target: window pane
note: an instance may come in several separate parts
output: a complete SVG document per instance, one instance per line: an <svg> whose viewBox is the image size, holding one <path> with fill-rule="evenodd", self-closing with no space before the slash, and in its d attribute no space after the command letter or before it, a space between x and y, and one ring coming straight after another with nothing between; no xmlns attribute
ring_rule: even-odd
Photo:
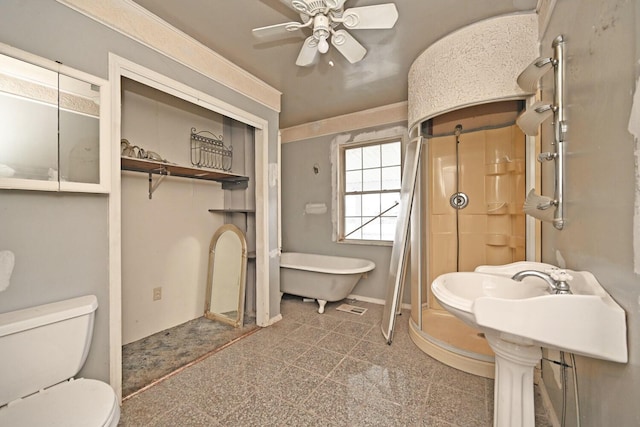
<svg viewBox="0 0 640 427"><path fill-rule="evenodd" d="M362 191L377 191L381 190L381 169L368 169L362 171Z"/></svg>
<svg viewBox="0 0 640 427"><path fill-rule="evenodd" d="M381 207L382 211L388 209L396 203L400 201L400 193L385 193L381 195ZM394 217L398 215L400 210L399 207L399 203L397 206L384 214L383 216L388 217Z"/></svg>
<svg viewBox="0 0 640 427"><path fill-rule="evenodd" d="M373 168L381 166L380 159L381 156L380 145L375 145L371 146L362 147L362 168Z"/></svg>
<svg viewBox="0 0 640 427"><path fill-rule="evenodd" d="M395 231L397 220L396 218L391 218L381 217L381 240L394 240L395 235Z"/></svg>
<svg viewBox="0 0 640 427"><path fill-rule="evenodd" d="M342 232L345 240L394 240L395 230L399 208L401 180L401 141L381 143L374 143L354 148L342 148L342 153L344 157L344 167L341 173L344 178L344 187L340 190L346 192L341 195L343 201L341 214L343 219L341 223L344 228Z"/></svg>
<svg viewBox="0 0 640 427"><path fill-rule="evenodd" d="M380 232L380 218L377 218L362 228L362 238L368 240L380 240L381 235ZM368 222L371 218L364 217L362 222Z"/></svg>
<svg viewBox="0 0 640 427"><path fill-rule="evenodd" d="M345 170L349 171L350 170L362 169L362 148L358 148L346 149L345 152Z"/></svg>
<svg viewBox="0 0 640 427"><path fill-rule="evenodd" d="M362 171L360 170L345 172L345 192L351 192L362 191Z"/></svg>
<svg viewBox="0 0 640 427"><path fill-rule="evenodd" d="M385 167L381 169L381 188L385 190L390 189L399 189L401 185L401 170L400 166L395 166L391 167Z"/></svg>
<svg viewBox="0 0 640 427"><path fill-rule="evenodd" d="M361 197L363 196L357 195L346 195L345 198L345 216L354 217L358 217L362 215L361 206Z"/></svg>
<svg viewBox="0 0 640 427"><path fill-rule="evenodd" d="M362 229L361 229L350 234L353 230L357 229L362 223L362 219L359 217L345 217L345 239L362 239Z"/></svg>
<svg viewBox="0 0 640 427"><path fill-rule="evenodd" d="M380 208L380 194L367 194L362 196L362 216L368 216L373 217L379 215L381 211Z"/></svg>
<svg viewBox="0 0 640 427"><path fill-rule="evenodd" d="M401 165L401 146L400 142L395 142L381 145L382 166L390 166Z"/></svg>

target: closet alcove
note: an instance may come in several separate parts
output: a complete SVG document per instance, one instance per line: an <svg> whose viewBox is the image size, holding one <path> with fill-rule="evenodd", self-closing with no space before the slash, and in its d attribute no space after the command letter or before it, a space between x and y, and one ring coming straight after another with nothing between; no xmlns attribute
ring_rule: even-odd
<svg viewBox="0 0 640 427"><path fill-rule="evenodd" d="M255 224L255 129L234 119L126 77L121 78L121 136L134 150L127 151L121 160L122 292L123 397L129 395L142 387L255 328L256 265L253 258L247 264L244 324L237 327L203 317L206 303L209 248L212 236L223 224L235 224L245 236L249 253L255 254L256 239ZM202 167L194 163L192 139L194 130L208 138L221 142L233 155L231 162L222 168Z"/></svg>

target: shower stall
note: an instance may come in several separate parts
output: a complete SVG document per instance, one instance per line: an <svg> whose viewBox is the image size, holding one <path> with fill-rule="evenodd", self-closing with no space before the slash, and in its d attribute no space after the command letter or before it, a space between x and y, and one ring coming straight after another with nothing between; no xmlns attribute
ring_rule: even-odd
<svg viewBox="0 0 640 427"><path fill-rule="evenodd" d="M441 307L431 293L430 285L435 278L444 273L456 271L473 271L478 265L501 265L525 259L525 216L522 210L525 197L526 161L525 135L515 124L516 116L523 106L521 101L509 101L477 106L459 110L436 117L422 124L421 133L425 140L412 221L412 306L410 326L410 335L415 344L428 354L446 364L477 375L494 377L493 353L482 333L469 327Z"/></svg>
<svg viewBox="0 0 640 427"><path fill-rule="evenodd" d="M537 13L521 13L494 17L468 25L436 41L418 56L409 70L408 123L410 137L422 137L423 142L411 213L410 238L410 276L411 302L410 337L420 349L444 363L471 373L487 377L494 377L494 356L481 332L470 328L444 310L431 294L430 284L439 274L455 271L473 271L478 265L499 264L537 258L539 226L522 212L526 190L538 187L539 165L535 164L538 140L524 135L515 124L519 112L536 97L535 90L523 90L517 83L518 76L539 54L538 33L539 23Z"/></svg>

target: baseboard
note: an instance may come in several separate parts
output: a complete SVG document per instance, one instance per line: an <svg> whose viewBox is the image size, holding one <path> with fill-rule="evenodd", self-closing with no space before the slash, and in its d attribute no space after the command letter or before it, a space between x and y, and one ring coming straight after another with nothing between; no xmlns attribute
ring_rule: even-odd
<svg viewBox="0 0 640 427"><path fill-rule="evenodd" d="M270 326L276 323L281 320L282 320L282 316L283 315L279 314L278 315L271 318L269 320L266 326Z"/></svg>
<svg viewBox="0 0 640 427"><path fill-rule="evenodd" d="M369 297L351 294L347 296L347 299L353 299L359 301L371 303L379 305L385 305L385 302L386 303L384 299L373 298ZM412 305L404 303L400 305L402 309L405 309L410 310Z"/></svg>

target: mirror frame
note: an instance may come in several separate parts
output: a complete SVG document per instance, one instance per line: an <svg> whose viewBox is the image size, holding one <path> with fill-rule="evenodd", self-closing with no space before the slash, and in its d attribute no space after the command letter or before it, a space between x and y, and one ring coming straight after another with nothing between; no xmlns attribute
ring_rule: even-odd
<svg viewBox="0 0 640 427"><path fill-rule="evenodd" d="M111 148L110 144L111 118L110 85L108 81L79 70L74 69L60 63L55 62L21 50L0 42L0 54L25 63L59 74L76 79L100 88L99 125L99 183L89 183L58 180L52 181L46 180L26 179L10 177L0 177L0 189L10 189L48 191L97 193L110 193L111 187ZM55 150L59 149L59 143Z"/></svg>
<svg viewBox="0 0 640 427"><path fill-rule="evenodd" d="M205 303L204 317L211 320L217 320L236 327L243 326L246 283L247 255L247 245L244 233L236 226L232 224L225 224L217 229L212 238L209 249L209 262L207 280ZM211 311L211 299L213 291L213 276L215 265L215 253L217 244L220 237L227 232L232 232L239 238L241 245L241 251L240 286L238 298L238 303L237 316L232 318L221 313L216 313Z"/></svg>

